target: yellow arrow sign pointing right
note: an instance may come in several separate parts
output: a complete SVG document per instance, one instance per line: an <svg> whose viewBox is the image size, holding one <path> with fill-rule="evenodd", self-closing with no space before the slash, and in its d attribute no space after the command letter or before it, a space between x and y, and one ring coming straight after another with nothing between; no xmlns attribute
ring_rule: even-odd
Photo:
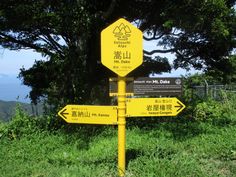
<svg viewBox="0 0 236 177"><path fill-rule="evenodd" d="M175 116L181 112L185 107L185 106L181 101L176 98L129 98L131 99L127 99L126 106L127 106L126 115L128 117L142 117L169 116Z"/></svg>

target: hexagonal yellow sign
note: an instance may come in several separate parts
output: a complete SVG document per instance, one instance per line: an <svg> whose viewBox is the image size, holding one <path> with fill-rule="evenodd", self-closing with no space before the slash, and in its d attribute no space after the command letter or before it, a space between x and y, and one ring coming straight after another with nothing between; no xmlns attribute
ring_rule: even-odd
<svg viewBox="0 0 236 177"><path fill-rule="evenodd" d="M122 77L126 76L127 74L142 64L143 60L143 35L141 31L133 25L127 21L125 19L121 18L106 28L101 32L101 60L102 64L117 74Z"/></svg>

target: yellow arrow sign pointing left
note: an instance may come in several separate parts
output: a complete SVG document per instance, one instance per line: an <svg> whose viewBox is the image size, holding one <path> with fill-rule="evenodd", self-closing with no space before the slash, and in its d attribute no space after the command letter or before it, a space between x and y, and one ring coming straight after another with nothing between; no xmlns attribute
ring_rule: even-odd
<svg viewBox="0 0 236 177"><path fill-rule="evenodd" d="M57 113L62 118L68 123L72 123L91 124L117 124L117 107L115 106L101 106L83 105L67 105Z"/></svg>

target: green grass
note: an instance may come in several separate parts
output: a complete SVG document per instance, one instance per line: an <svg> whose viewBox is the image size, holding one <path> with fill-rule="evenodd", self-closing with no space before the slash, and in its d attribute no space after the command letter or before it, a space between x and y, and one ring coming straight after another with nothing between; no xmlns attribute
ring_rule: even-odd
<svg viewBox="0 0 236 177"><path fill-rule="evenodd" d="M219 176L232 177L236 176L236 131L235 124L216 125L211 123L174 121L170 122L161 122L153 124L151 127L147 126L141 127L130 126L127 128L126 155L127 159L126 176L143 177L154 177L159 176L171 177L175 176L188 177ZM76 177L80 176L91 177L109 177L117 176L117 127L107 127L105 130L96 132L91 136L87 136L86 131L79 131L76 133L67 133L61 130L54 132L50 132L46 131L42 132L38 131L20 137L13 140L3 136L0 140L0 177Z"/></svg>

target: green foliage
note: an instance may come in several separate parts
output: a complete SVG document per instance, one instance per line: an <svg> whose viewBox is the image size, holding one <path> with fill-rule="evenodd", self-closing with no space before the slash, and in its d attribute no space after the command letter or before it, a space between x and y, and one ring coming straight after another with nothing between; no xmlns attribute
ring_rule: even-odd
<svg viewBox="0 0 236 177"><path fill-rule="evenodd" d="M57 116L53 115L55 114L50 114L38 116L32 116L25 112L19 104L15 110L15 115L10 119L12 120L7 123L0 122L0 137L4 137L12 140L16 140L32 135L30 134L35 134L44 132L48 132L54 133L60 131L58 132L63 132L70 133L79 132L85 134L86 136L94 136L94 134L99 133L104 130L102 126L91 126L87 125L87 126L80 125L68 124L63 120ZM83 138L87 139L87 137Z"/></svg>
<svg viewBox="0 0 236 177"><path fill-rule="evenodd" d="M11 139L17 139L25 135L25 134L27 135L35 131L36 129L35 118L30 116L22 110L22 108L19 104L15 109L15 114L10 122L5 124L1 127L0 132L2 136L5 136Z"/></svg>
<svg viewBox="0 0 236 177"><path fill-rule="evenodd" d="M184 88L183 101L186 106L185 110L178 116L182 119L184 118L185 121L189 119L193 121L202 122L206 122L219 125L220 126L235 125L236 108L235 104L236 100L236 96L235 92L230 90L224 89L220 90L219 88L217 91L217 97L213 97L209 88L207 96L205 88L206 82L209 84L220 83L221 79L212 76L207 73L205 74L195 74L191 76L184 77ZM199 88L201 95L197 94L197 88L192 88L195 86L202 86L201 91ZM226 88L234 87L229 85Z"/></svg>
<svg viewBox="0 0 236 177"><path fill-rule="evenodd" d="M17 104L15 108L14 115L12 116L10 121L6 123L1 123L0 129L0 133L2 137L6 137L10 139L19 139L25 136L27 136L33 133L45 131L55 131L63 127L64 124L62 123L61 119L57 119L57 117L48 115L41 116L37 116L29 115L23 108L21 104Z"/></svg>
<svg viewBox="0 0 236 177"><path fill-rule="evenodd" d="M160 56L152 57L152 54L174 53L176 57L173 66L187 68L194 67L199 69L203 67L209 70L218 70L223 73L228 70L229 60L225 59L230 53L235 46L235 11L233 7L235 1L228 0L210 1L201 0L199 1L190 0L178 1L164 0L160 1L153 0L147 1L124 1L104 0L96 1L92 0L46 1L38 0L16 1L1 0L0 5L0 45L13 50L24 49L32 49L47 57L47 61L37 61L32 68L28 69L22 68L20 75L24 84L30 86L32 89L30 97L35 104L42 97L57 108L68 103L85 103L93 101L94 90L99 86L103 90L107 90L103 84L109 76L115 76L109 70L102 66L100 59L100 31L122 16L131 22L137 22L140 29L148 34L145 39L149 41L155 40L157 46L157 50L149 51L145 51L144 62L137 72L130 73L133 76L144 76L153 73L169 72L171 68L169 62L166 58ZM108 102L108 98L101 97L100 103Z"/></svg>
<svg viewBox="0 0 236 177"><path fill-rule="evenodd" d="M236 133L235 125L223 126L214 125L207 122L161 122L152 126L152 130L148 126L141 128L127 127L127 134L126 155L127 159L126 168L126 176L133 176L137 177L150 176L181 176L185 177L190 176L218 176L223 177L230 176L234 176L236 169L235 165L236 151L235 133ZM4 177L39 176L52 177L95 176L101 177L106 176L117 176L117 128L107 127L101 133L95 131L89 135L82 131L66 133L65 131L47 132L49 131L31 133L18 139L12 140L2 137L0 139L0 165L0 172Z"/></svg>
<svg viewBox="0 0 236 177"><path fill-rule="evenodd" d="M42 115L43 113L43 105L41 104L34 105L32 104L23 103L12 101L1 101L0 99L0 120L2 120L4 122L9 122L11 118L12 118L15 113L15 112L17 105L21 107L21 109L28 113L30 115Z"/></svg>
<svg viewBox="0 0 236 177"><path fill-rule="evenodd" d="M209 120L214 123L216 122L220 122L223 124L221 125L234 124L235 126L236 110L235 102L236 100L236 95L233 93L228 93L224 91L222 91L222 99L221 101L217 101L210 99L207 100L199 103L196 106L194 110L194 119L202 121L209 121Z"/></svg>
<svg viewBox="0 0 236 177"><path fill-rule="evenodd" d="M213 100L211 100L197 104L196 108L195 109L195 113L194 118L198 120L202 120L203 121L208 119L213 120L211 119L218 118L220 116L221 116L223 109L222 111L221 107L219 103Z"/></svg>
<svg viewBox="0 0 236 177"><path fill-rule="evenodd" d="M223 71L220 69L213 68L209 68L207 72L206 73L207 75L212 77L216 79L222 83L227 84L234 84L236 81L236 55L232 55L228 57L225 57L224 60L228 61L221 66L222 67L227 68L227 70Z"/></svg>
<svg viewBox="0 0 236 177"><path fill-rule="evenodd" d="M195 103L196 105L193 120L188 117L192 115L190 111L177 117L167 118L160 117L153 119L127 119L126 146L126 176L130 177L157 176L221 176L219 177L233 176L236 172L235 164L236 156L235 126L236 124L236 95L225 92L222 92L222 100L219 102L212 100L200 100ZM62 119L53 119L54 116L38 117L33 117L29 116L18 106L15 115L9 123L0 123L0 165L0 173L5 177L42 176L49 177L98 176L117 176L117 127L63 124L58 121ZM133 121L140 122L136 124L130 123Z"/></svg>

